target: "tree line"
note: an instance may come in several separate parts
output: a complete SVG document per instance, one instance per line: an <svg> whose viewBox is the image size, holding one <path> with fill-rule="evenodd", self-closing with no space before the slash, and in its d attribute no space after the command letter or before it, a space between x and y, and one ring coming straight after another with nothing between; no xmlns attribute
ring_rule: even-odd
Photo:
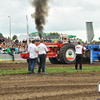
<svg viewBox="0 0 100 100"><path fill-rule="evenodd" d="M13 35L12 40L10 37L6 37L7 39L12 41L16 39L17 38L19 37L17 35ZM50 35L60 35L60 33L56 32L50 32ZM0 36L3 36L2 32L1 34L0 32Z"/></svg>

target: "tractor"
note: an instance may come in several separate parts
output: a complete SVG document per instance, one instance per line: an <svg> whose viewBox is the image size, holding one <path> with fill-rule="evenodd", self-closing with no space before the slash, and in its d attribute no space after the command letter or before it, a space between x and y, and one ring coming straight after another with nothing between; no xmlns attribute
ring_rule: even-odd
<svg viewBox="0 0 100 100"><path fill-rule="evenodd" d="M53 43L44 43L47 47L49 51L47 54L47 58L49 58L49 59L52 64L62 64L60 63L65 64L71 64L75 63L76 54L75 53L75 45L67 43L63 43L63 41L61 42L62 41L57 41ZM22 53L21 56L23 58L28 58L26 59L30 58L27 56L30 56L26 53ZM38 42L36 42L36 46L37 46L41 43ZM67 35L64 36L67 38Z"/></svg>
<svg viewBox="0 0 100 100"><path fill-rule="evenodd" d="M47 54L47 56L52 64L74 64L76 59L75 49L75 45L68 43L64 43L64 41L60 42L62 41L57 41L53 43L46 43L44 44L48 47L49 51ZM88 63L92 63L96 60L100 61L100 44L94 44L90 45L87 45L87 50L85 54L85 58L83 58L83 62ZM89 42L93 40L94 36L93 27L92 22L86 22L87 34L87 41ZM21 56L23 58L29 59L29 54L27 53L22 53ZM38 42L36 42L37 47L40 43ZM67 38L67 36L65 33L65 37ZM62 34L62 36L60 38L64 36Z"/></svg>

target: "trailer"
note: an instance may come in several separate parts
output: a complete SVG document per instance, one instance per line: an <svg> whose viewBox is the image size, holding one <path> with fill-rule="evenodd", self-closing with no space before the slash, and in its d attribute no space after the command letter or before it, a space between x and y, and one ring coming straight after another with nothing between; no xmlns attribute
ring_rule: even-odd
<svg viewBox="0 0 100 100"><path fill-rule="evenodd" d="M89 55L90 60L90 64L96 63L100 63L100 44L90 44L92 45L88 45Z"/></svg>

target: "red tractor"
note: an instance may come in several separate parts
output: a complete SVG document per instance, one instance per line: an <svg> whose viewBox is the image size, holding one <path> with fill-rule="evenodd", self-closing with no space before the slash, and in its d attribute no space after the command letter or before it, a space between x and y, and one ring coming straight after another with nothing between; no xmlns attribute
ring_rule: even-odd
<svg viewBox="0 0 100 100"><path fill-rule="evenodd" d="M59 41L58 41L54 43L46 43L44 44L48 47L49 51L47 54L47 56L52 64L61 64L59 63L67 64L71 64L75 63L76 56L75 51L75 45L67 43L65 44L61 43L63 42L59 43ZM29 56L27 53L22 53L21 56L23 58L27 58L28 60ZM40 43L38 42L36 42L37 47Z"/></svg>

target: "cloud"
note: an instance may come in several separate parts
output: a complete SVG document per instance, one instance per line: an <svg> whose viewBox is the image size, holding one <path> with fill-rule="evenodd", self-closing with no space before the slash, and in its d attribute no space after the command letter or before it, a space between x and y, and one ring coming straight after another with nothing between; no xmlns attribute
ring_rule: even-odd
<svg viewBox="0 0 100 100"><path fill-rule="evenodd" d="M92 21L93 23L95 34L96 38L97 37L97 33L100 34L99 32L100 26L100 11L99 13L100 5L100 0L64 0L49 0L49 7L50 7L49 11L49 15L47 19L46 25L44 25L44 31L50 32L54 31L59 32L67 32L70 34L72 31L72 34L77 34L78 36L83 38L83 34L86 34L86 25L85 23L89 21ZM16 34L25 34L27 33L26 20L26 15L28 15L29 31L30 33L38 30L35 29L36 26L35 25L34 19L31 18L31 14L34 12L34 8L32 7L28 1L29 0L13 0L15 1L9 0L2 0L2 1L0 4L0 32L4 34L5 35L9 35L9 15L11 18L11 29L12 35ZM86 39L86 36L85 37Z"/></svg>

